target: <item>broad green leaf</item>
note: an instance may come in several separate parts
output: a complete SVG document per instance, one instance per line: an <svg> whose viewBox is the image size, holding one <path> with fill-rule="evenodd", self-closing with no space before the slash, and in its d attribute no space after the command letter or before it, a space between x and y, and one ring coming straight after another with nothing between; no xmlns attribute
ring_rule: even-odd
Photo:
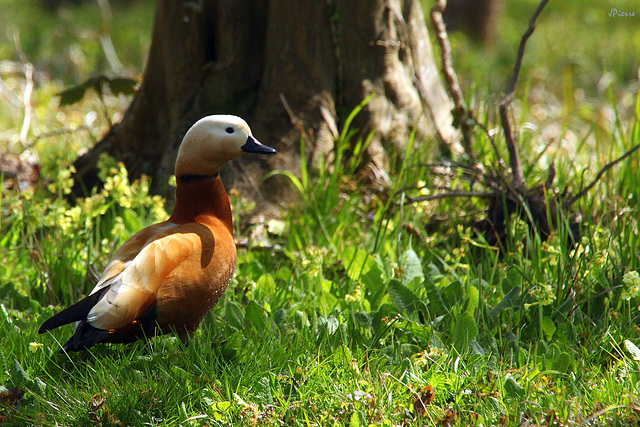
<svg viewBox="0 0 640 427"><path fill-rule="evenodd" d="M384 269L384 265L377 256L373 256L374 263L370 264L370 270L361 277L360 280L364 284L367 291L366 296L372 310L376 310L379 306L387 293L387 280L388 274L385 273Z"/></svg>
<svg viewBox="0 0 640 427"><path fill-rule="evenodd" d="M256 288L260 290L261 294L268 295L276 291L276 284L274 278L269 274L262 274L256 282Z"/></svg>
<svg viewBox="0 0 640 427"><path fill-rule="evenodd" d="M131 232L136 232L144 227L139 217L134 214L130 209L125 209L122 214L123 223L126 229Z"/></svg>
<svg viewBox="0 0 640 427"><path fill-rule="evenodd" d="M300 330L308 328L310 325L309 319L307 314L305 311L297 310L293 313L293 318L295 327Z"/></svg>
<svg viewBox="0 0 640 427"><path fill-rule="evenodd" d="M238 331L230 335L226 340L221 350L222 355L227 358L231 358L235 356L238 350L242 349L242 333Z"/></svg>
<svg viewBox="0 0 640 427"><path fill-rule="evenodd" d="M466 351L469 346L470 341L478 335L478 329L474 317L468 312L464 312L454 326L453 335L453 344L455 349L461 354Z"/></svg>
<svg viewBox="0 0 640 427"><path fill-rule="evenodd" d="M360 427L361 424L360 423L357 411L352 412L352 413L350 417L349 427Z"/></svg>
<svg viewBox="0 0 640 427"><path fill-rule="evenodd" d="M189 378L190 374L182 368L178 366L173 366L170 368L172 373L172 378L175 378L180 380L185 381Z"/></svg>
<svg viewBox="0 0 640 427"><path fill-rule="evenodd" d="M238 304L233 301L227 301L225 308L225 320L227 325L237 330L243 329L244 321L244 316L242 312L242 308Z"/></svg>
<svg viewBox="0 0 640 427"><path fill-rule="evenodd" d="M17 359L14 359L14 365L11 371L11 381L15 387L20 387L20 386L35 390L38 393L42 393L46 387L46 385L41 379L37 377L33 378L30 377L27 371L23 369L23 368Z"/></svg>
<svg viewBox="0 0 640 427"><path fill-rule="evenodd" d="M468 285L466 292L466 297L468 301L467 307L466 311L473 315L478 307L479 301L479 292L478 288L472 285Z"/></svg>
<svg viewBox="0 0 640 427"><path fill-rule="evenodd" d="M471 340L470 345L471 350L473 354L482 355L489 355L490 351L482 346L474 339L475 340Z"/></svg>
<svg viewBox="0 0 640 427"><path fill-rule="evenodd" d="M223 413L228 411L227 410L231 407L231 402L227 401L222 401L218 402L212 402L211 405L213 410L219 412Z"/></svg>
<svg viewBox="0 0 640 427"><path fill-rule="evenodd" d="M547 346L543 341L541 344L544 357L543 360L543 369L551 369L554 362L561 352L559 346L555 343Z"/></svg>
<svg viewBox="0 0 640 427"><path fill-rule="evenodd" d="M383 271L378 263L374 259L374 263L368 263L367 267L371 269L362 275L360 279L372 293L376 291L384 288L386 283L386 279L387 275Z"/></svg>
<svg viewBox="0 0 640 427"><path fill-rule="evenodd" d="M437 317L447 314L449 310L440 290L434 283L429 280L425 282L430 311Z"/></svg>
<svg viewBox="0 0 640 427"><path fill-rule="evenodd" d="M439 281L444 275L443 274L438 267L434 263L430 263L426 265L426 275L435 283Z"/></svg>
<svg viewBox="0 0 640 427"><path fill-rule="evenodd" d="M356 320L360 325L365 327L370 328L372 323L372 314L369 312L365 312L359 311L353 314Z"/></svg>
<svg viewBox="0 0 640 427"><path fill-rule="evenodd" d="M261 378L256 382L254 384L251 389L255 396L257 401L262 404L273 404L273 396L271 390L271 386L270 382L269 377L266 376Z"/></svg>
<svg viewBox="0 0 640 427"><path fill-rule="evenodd" d="M252 299L245 308L245 323L260 332L267 332L269 328L268 327L265 310L254 301Z"/></svg>
<svg viewBox="0 0 640 427"><path fill-rule="evenodd" d="M137 81L133 79L120 77L118 77L111 79L107 79L107 83L112 93L115 95L123 94L124 95L131 95L135 93L135 88L137 84Z"/></svg>
<svg viewBox="0 0 640 427"><path fill-rule="evenodd" d="M25 383L29 384L32 380L28 374L23 368L17 359L14 359L14 363L13 368L11 371L11 380L14 386L19 386Z"/></svg>
<svg viewBox="0 0 640 427"><path fill-rule="evenodd" d="M512 398L522 398L525 393L525 389L510 375L512 374L507 374L504 384L504 388L507 395Z"/></svg>
<svg viewBox="0 0 640 427"><path fill-rule="evenodd" d="M351 351L348 347L344 345L340 345L333 354L333 362L336 367L348 368L348 367L351 362L353 358Z"/></svg>
<svg viewBox="0 0 640 427"><path fill-rule="evenodd" d="M369 272L376 263L374 258L366 252L360 249L354 248L347 248L343 253L342 260L348 277L354 280L360 279L360 277Z"/></svg>
<svg viewBox="0 0 640 427"><path fill-rule="evenodd" d="M562 352L556 356L553 361L552 365L552 369L559 372L565 373L569 373L572 369L571 370L572 363L570 355L566 352Z"/></svg>
<svg viewBox="0 0 640 427"><path fill-rule="evenodd" d="M320 309L323 314L327 314L331 310L338 304L338 298L332 293L328 291L324 291L317 297L317 301Z"/></svg>
<svg viewBox="0 0 640 427"><path fill-rule="evenodd" d="M389 296L399 312L406 311L407 314L413 314L416 310L416 306L419 302L418 298L412 291L397 280L394 279L389 282Z"/></svg>
<svg viewBox="0 0 640 427"><path fill-rule="evenodd" d="M402 281L403 285L407 285L413 281L414 279L419 278L420 282L424 281L424 274L422 268L422 261L418 256L413 249L409 249L403 253L401 257L401 267L403 272Z"/></svg>
<svg viewBox="0 0 640 427"><path fill-rule="evenodd" d="M280 308L281 309L276 310L273 315L274 319L274 323L277 325L284 325L286 321L287 317L286 311L284 309Z"/></svg>
<svg viewBox="0 0 640 427"><path fill-rule="evenodd" d="M542 326L541 324L542 331L546 340L550 341L554 334L556 330L556 327L554 323L549 317L545 316L542 319Z"/></svg>
<svg viewBox="0 0 640 427"><path fill-rule="evenodd" d="M60 97L59 105L64 106L71 105L81 101L85 94L87 87L83 84L76 86L66 89L62 91L56 95Z"/></svg>
<svg viewBox="0 0 640 427"><path fill-rule="evenodd" d="M493 319L496 317L503 308L509 307L520 294L521 288L519 285L512 288L503 298L489 313L489 317Z"/></svg>

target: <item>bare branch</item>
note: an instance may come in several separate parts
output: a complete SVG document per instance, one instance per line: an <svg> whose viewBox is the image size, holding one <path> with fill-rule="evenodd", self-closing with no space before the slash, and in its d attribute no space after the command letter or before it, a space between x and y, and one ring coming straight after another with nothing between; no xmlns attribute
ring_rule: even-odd
<svg viewBox="0 0 640 427"><path fill-rule="evenodd" d="M436 36L441 52L442 72L446 85L447 90L454 103L453 113L455 122L459 124L461 130L463 135L463 142L466 153L475 161L477 157L472 148L472 130L475 120L468 109L461 90L458 79L453 66L451 47L442 15L446 6L446 0L436 0L436 4L431 8L430 15L431 19L436 31Z"/></svg>
<svg viewBox="0 0 640 427"><path fill-rule="evenodd" d="M30 147L34 145L38 140L52 137L70 133L74 133L78 131L87 131L91 136L91 129L85 125L81 125L75 128L63 128L43 133L35 136L29 144ZM93 138L90 139L95 142Z"/></svg>
<svg viewBox="0 0 640 427"><path fill-rule="evenodd" d="M531 36L535 29L536 20L548 2L548 0L541 0L530 19L528 28L522 36L517 55L516 61L509 84L507 92L502 102L503 103L510 103L514 95L524 54L525 46L528 39Z"/></svg>
<svg viewBox="0 0 640 427"><path fill-rule="evenodd" d="M505 137L505 141L508 150L513 182L514 186L519 189L524 189L526 187L518 152L514 140L512 131L509 123L508 108L514 96L524 54L526 42L535 29L536 20L549 0L541 0L530 19L528 28L522 36L512 74L509 83L507 91L499 106L500 116Z"/></svg>
<svg viewBox="0 0 640 427"><path fill-rule="evenodd" d="M640 148L640 143L629 150L621 156L605 165L598 173L592 182L577 194L564 203L566 207L570 206L582 197L589 191L593 188L605 173L615 165L628 157Z"/></svg>
<svg viewBox="0 0 640 427"><path fill-rule="evenodd" d="M434 200L446 198L461 197L474 197L487 198L494 197L497 193L493 191L462 191L452 190L452 191L425 196L422 196L413 198L409 196L405 195L406 201L402 204L406 205L421 202Z"/></svg>
<svg viewBox="0 0 640 427"><path fill-rule="evenodd" d="M551 188L556 175L555 160L554 160L549 167L549 173L544 185L547 189Z"/></svg>
<svg viewBox="0 0 640 427"><path fill-rule="evenodd" d="M279 97L287 113L292 124L297 128L300 133L305 139L306 141L310 140L309 136L305 130L303 123L296 115L293 110L290 106L286 98L283 93L279 93Z"/></svg>
<svg viewBox="0 0 640 427"><path fill-rule="evenodd" d="M24 71L26 83L23 96L24 112L24 117L19 136L20 141L24 148L28 148L28 136L32 120L33 112L33 107L31 103L31 99L34 87L34 78L33 80L34 66L30 63L26 63Z"/></svg>

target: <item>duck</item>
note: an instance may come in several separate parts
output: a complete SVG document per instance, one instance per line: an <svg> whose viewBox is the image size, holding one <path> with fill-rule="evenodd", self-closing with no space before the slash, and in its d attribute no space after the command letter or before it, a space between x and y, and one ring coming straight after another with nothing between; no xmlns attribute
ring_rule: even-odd
<svg viewBox="0 0 640 427"><path fill-rule="evenodd" d="M221 165L245 153L268 155L276 154L276 150L261 143L254 137L247 123L240 117L229 115L211 115L198 120L186 133L179 147L175 164L176 190L175 204L168 220L144 228L133 235L113 254L98 282L87 297L66 308L44 322L38 330L41 334L75 321L74 333L62 347L60 353L85 350L99 343L128 343L158 335L175 332L182 342L186 345L206 315L218 302L235 272L237 256L233 233L232 213L229 200L219 173Z"/></svg>

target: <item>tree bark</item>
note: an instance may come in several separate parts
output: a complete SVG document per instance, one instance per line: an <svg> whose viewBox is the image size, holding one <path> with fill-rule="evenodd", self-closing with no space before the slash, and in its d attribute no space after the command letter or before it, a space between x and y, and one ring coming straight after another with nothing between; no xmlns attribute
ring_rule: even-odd
<svg viewBox="0 0 640 427"><path fill-rule="evenodd" d="M491 41L496 29L496 21L504 6L504 0L448 0L444 15L444 19L447 25L447 31L462 31L475 41L485 43Z"/></svg>
<svg viewBox="0 0 640 427"><path fill-rule="evenodd" d="M203 115L220 113L240 115L247 120L259 140L277 149L279 154L267 160L246 157L234 162L223 177L228 185L236 186L255 200L276 201L286 196L286 186L276 179L260 183L265 171L281 169L295 173L300 171L300 141L303 137L309 166L318 166L321 159L331 155L338 131L345 116L369 95L376 94L357 117L353 125L365 136L373 132L364 163L372 180L384 185L392 153L405 148L411 132L416 131L416 141L425 141L436 133L454 155L461 152L457 132L451 125L451 103L440 82L421 8L417 0L209 0L192 1L158 0L148 61L141 86L124 116L93 149L76 161L77 186L91 187L97 183L96 163L100 154L105 152L124 162L132 177L148 174L153 178L153 191L168 195L167 179L172 173L177 148L188 127Z"/></svg>

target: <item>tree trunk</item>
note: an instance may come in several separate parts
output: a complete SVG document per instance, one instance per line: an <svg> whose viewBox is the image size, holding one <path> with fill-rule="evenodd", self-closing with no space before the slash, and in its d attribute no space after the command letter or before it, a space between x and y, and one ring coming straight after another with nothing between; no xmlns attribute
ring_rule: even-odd
<svg viewBox="0 0 640 427"><path fill-rule="evenodd" d="M457 31L462 31L475 41L485 43L491 41L496 29L496 21L502 10L504 5L504 0L448 0L444 15L444 19L446 23L448 32Z"/></svg>
<svg viewBox="0 0 640 427"><path fill-rule="evenodd" d="M295 173L300 170L300 137L304 138L308 162L317 166L321 158L331 154L342 119L367 96L376 94L357 117L353 125L364 135L375 132L366 153L366 166L373 180L384 184L391 152L404 149L412 130L416 129L416 141L424 141L436 132L452 152L459 153L458 134L451 124L452 105L439 80L422 11L417 0L216 0L180 1L158 0L152 42L142 84L126 114L90 152L76 161L77 182L89 188L97 183L96 162L100 154L105 152L124 162L133 178L145 173L153 178L153 190L168 196L167 177L171 175L178 145L189 126L202 116L217 113L236 114L246 119L258 139L278 150L278 155L266 160L246 157L232 164L223 178L255 200L276 201L285 196L286 187L276 179L260 184L265 171L281 169Z"/></svg>

